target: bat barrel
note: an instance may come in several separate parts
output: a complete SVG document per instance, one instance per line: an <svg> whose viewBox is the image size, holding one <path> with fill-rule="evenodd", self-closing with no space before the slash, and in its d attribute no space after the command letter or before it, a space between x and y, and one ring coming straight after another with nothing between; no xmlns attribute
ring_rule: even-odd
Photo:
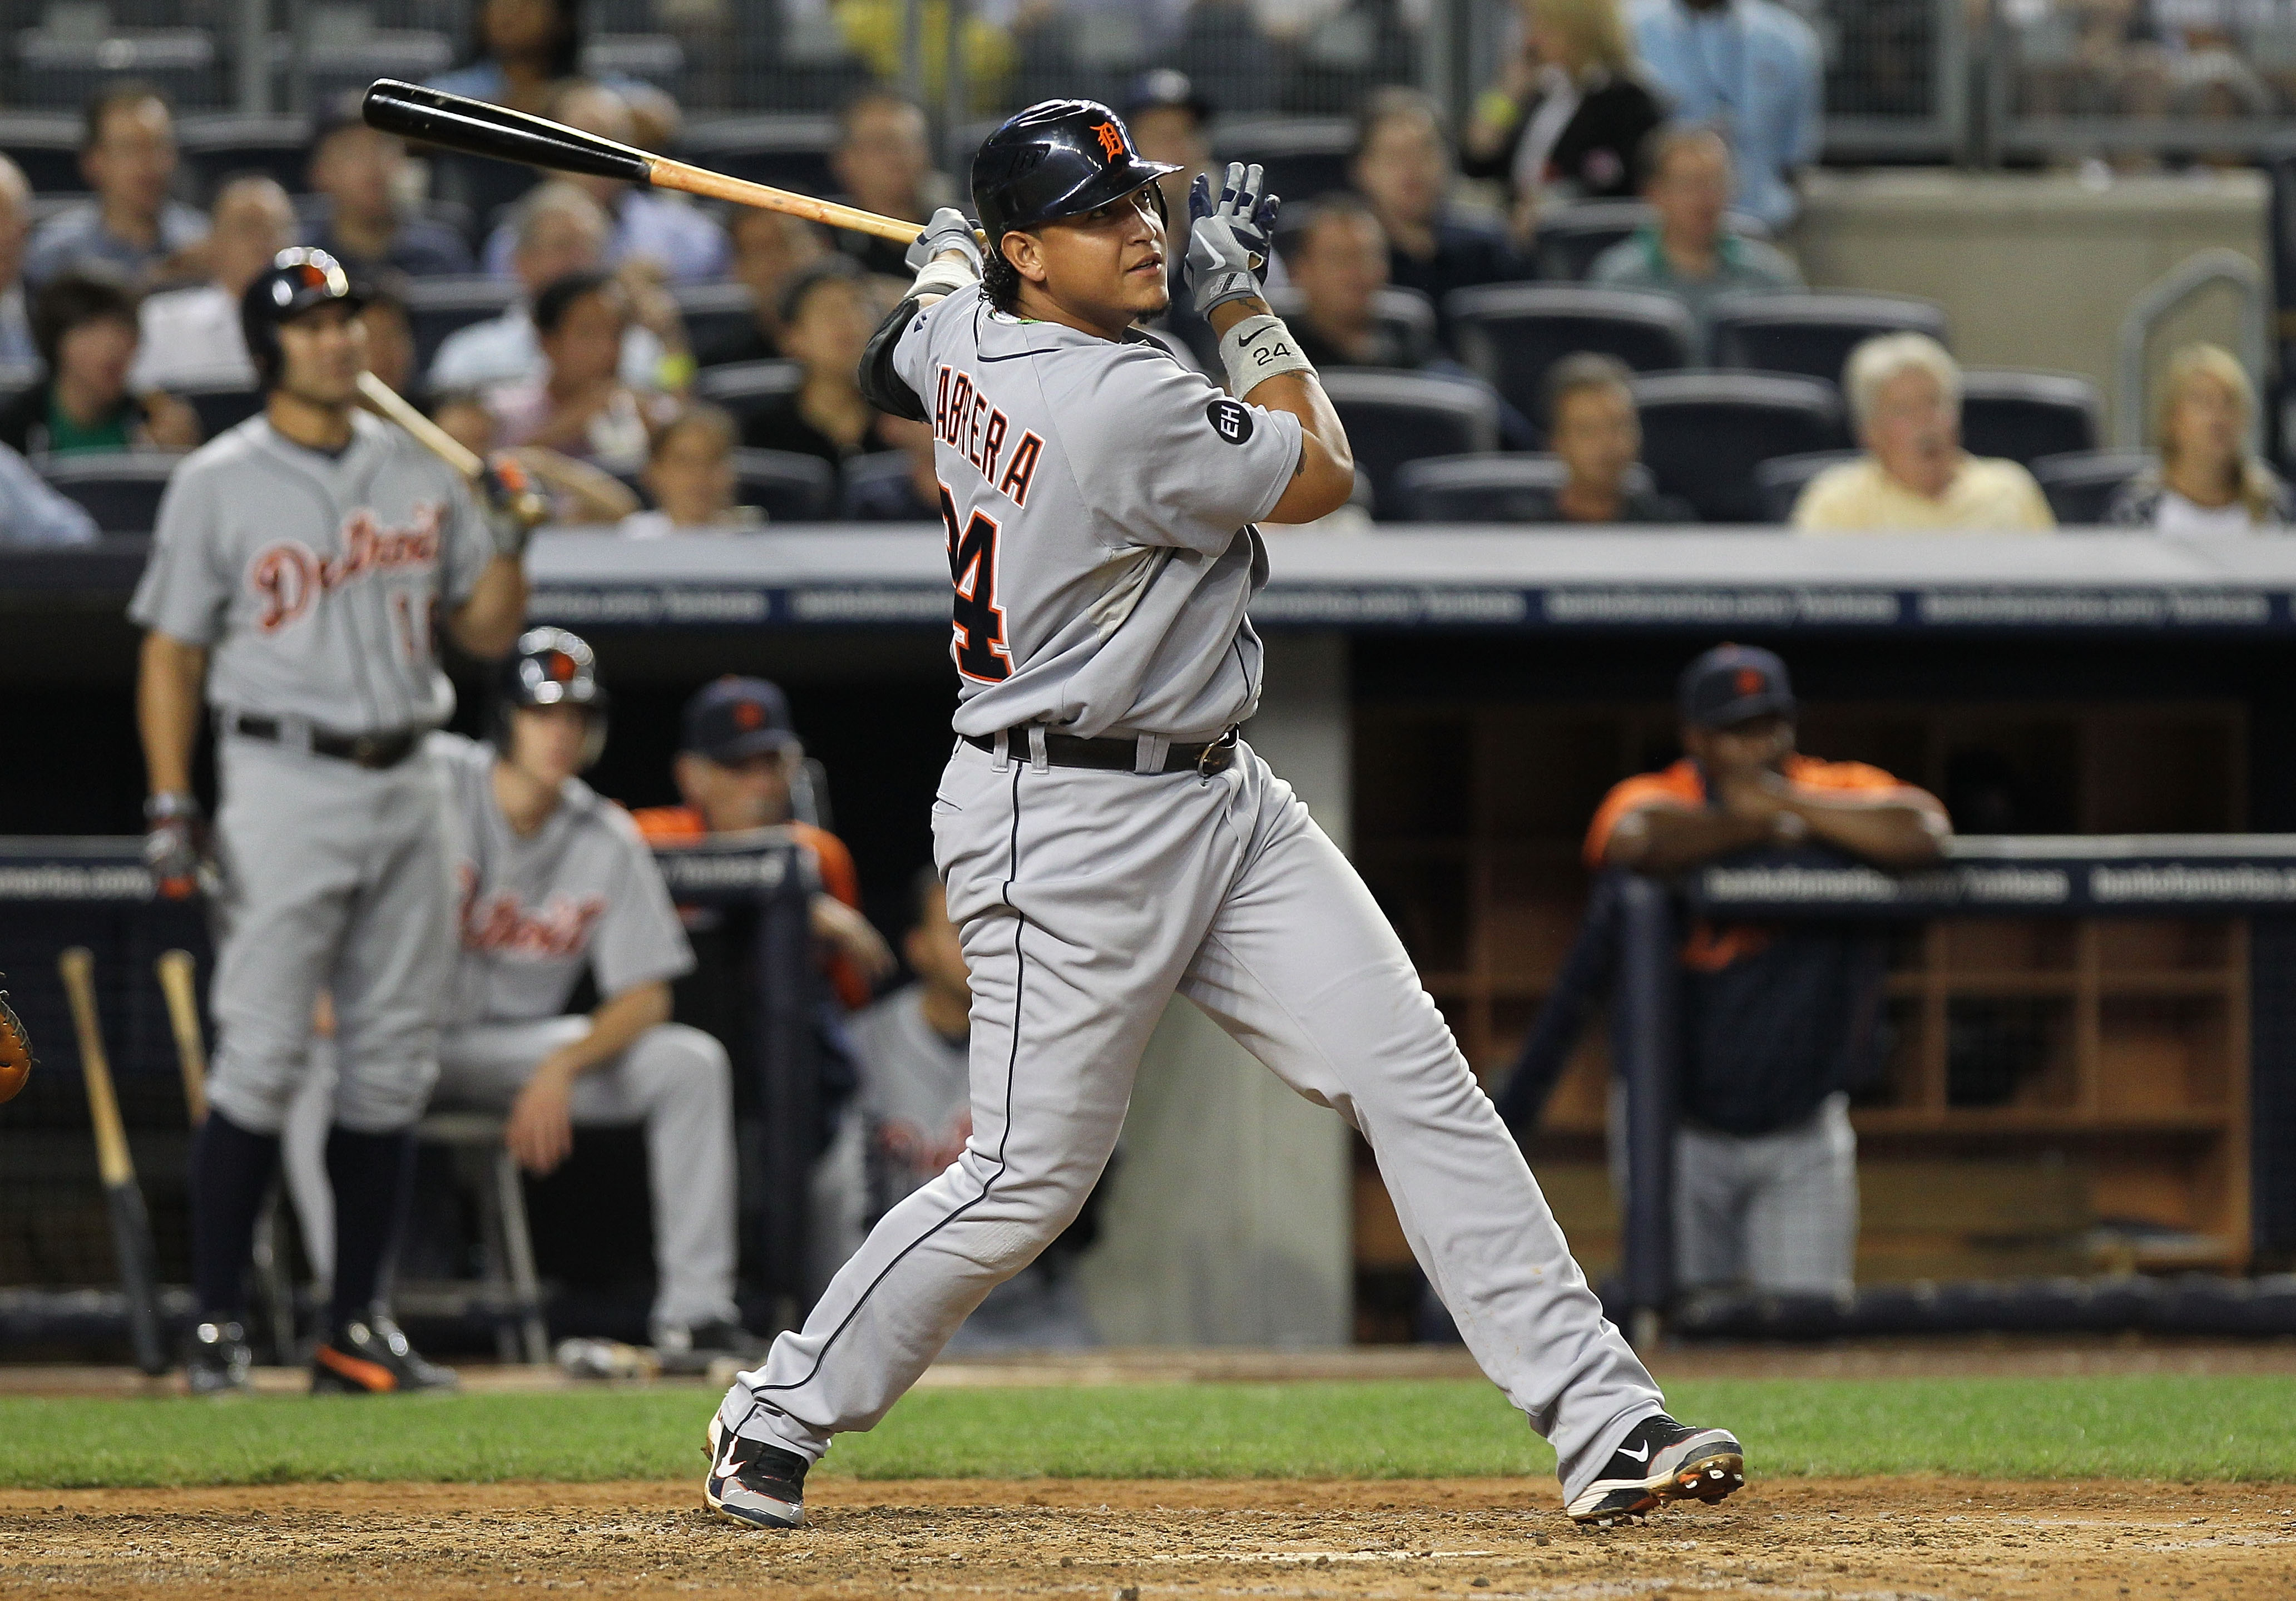
<svg viewBox="0 0 2296 1601"><path fill-rule="evenodd" d="M388 78L374 81L362 103L364 120L378 130L462 152L556 170L644 184L650 181L650 163L643 154L610 141L537 118Z"/></svg>

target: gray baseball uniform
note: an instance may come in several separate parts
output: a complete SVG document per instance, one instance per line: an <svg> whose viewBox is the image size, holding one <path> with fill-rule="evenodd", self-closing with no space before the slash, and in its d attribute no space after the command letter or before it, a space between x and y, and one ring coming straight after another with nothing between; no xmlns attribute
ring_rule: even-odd
<svg viewBox="0 0 2296 1601"><path fill-rule="evenodd" d="M152 553L129 610L135 622L209 652L206 693L216 715L222 798L217 821L221 940L210 1000L218 1034L209 1094L236 1124L276 1133L307 1061L314 1001L331 989L340 1025L336 1122L358 1132L384 1133L412 1123L427 1099L437 1063L437 1000L451 972L451 904L439 792L430 768L411 757L380 769L312 751L312 737L418 734L450 715L454 694L433 651L433 608L466 600L493 554L482 518L459 478L398 430L356 414L352 442L336 456L291 444L258 416L223 434L178 467L160 504Z"/></svg>
<svg viewBox="0 0 2296 1601"><path fill-rule="evenodd" d="M718 1415L728 1428L817 1460L837 1433L873 1425L991 1288L1025 1266L1075 1216L1114 1147L1144 1046L1171 995L1184 993L1307 1098L1339 1110L1371 1143L1413 1249L1482 1367L1554 1447L1566 1493L1582 1490L1661 1397L1586 1284L1529 1172L1367 890L1292 792L1247 746L1218 772L1160 771L1169 742L1218 735L1256 705L1261 655L1244 613L1267 570L1254 521L1277 504L1300 459L1297 419L1226 397L1157 348L1006 316L968 288L909 317L891 364L934 420L955 594L953 653L964 682L957 732L995 738L992 751L959 741L931 809L936 855L972 975L972 1134L958 1161L890 1211L806 1320L734 1385ZM1051 765L1042 739L1049 730L1133 740L1138 771Z"/></svg>

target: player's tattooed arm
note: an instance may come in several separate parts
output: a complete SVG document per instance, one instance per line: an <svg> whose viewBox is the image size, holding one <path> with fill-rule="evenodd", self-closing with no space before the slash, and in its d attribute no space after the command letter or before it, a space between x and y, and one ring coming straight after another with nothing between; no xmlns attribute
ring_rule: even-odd
<svg viewBox="0 0 2296 1601"><path fill-rule="evenodd" d="M1291 482L1265 521L1275 523L1310 522L1347 504L1354 493L1355 477L1352 449L1342 424L1311 367L1268 378L1251 387L1250 404L1293 415L1301 424L1301 447ZM1209 320L1216 333L1224 335L1229 328L1249 317L1270 315L1266 301L1255 296L1226 302L1214 308Z"/></svg>

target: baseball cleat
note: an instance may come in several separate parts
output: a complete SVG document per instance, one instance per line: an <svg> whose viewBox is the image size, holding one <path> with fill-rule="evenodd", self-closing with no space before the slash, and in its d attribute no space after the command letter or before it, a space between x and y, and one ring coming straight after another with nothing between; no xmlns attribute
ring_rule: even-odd
<svg viewBox="0 0 2296 1601"><path fill-rule="evenodd" d="M1663 1501L1694 1498L1712 1505L1744 1485L1743 1447L1727 1430L1694 1428L1682 1424L1661 1412L1644 1418L1619 1447L1597 1480L1568 1504L1567 1515L1583 1525L1603 1528L1636 1521Z"/></svg>
<svg viewBox="0 0 2296 1601"><path fill-rule="evenodd" d="M810 1463L800 1455L726 1430L721 1419L713 1416L709 1431L709 1469L705 1479L705 1500L709 1508L731 1521L750 1527L786 1529L800 1527L803 1521L803 1482Z"/></svg>
<svg viewBox="0 0 2296 1601"><path fill-rule="evenodd" d="M242 1325L235 1321L203 1321L194 1328L186 1350L185 1375L189 1390L196 1396L242 1392L250 1389L251 1353Z"/></svg>
<svg viewBox="0 0 2296 1601"><path fill-rule="evenodd" d="M363 1319L350 1320L314 1351L311 1372L311 1393L372 1394L458 1389L460 1380L452 1369L430 1362L419 1355L389 1315L377 1308Z"/></svg>

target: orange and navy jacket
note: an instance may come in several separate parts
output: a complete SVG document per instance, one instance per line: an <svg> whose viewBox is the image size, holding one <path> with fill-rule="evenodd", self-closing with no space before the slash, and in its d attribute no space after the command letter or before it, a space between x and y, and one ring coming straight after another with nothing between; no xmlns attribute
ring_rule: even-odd
<svg viewBox="0 0 2296 1601"><path fill-rule="evenodd" d="M861 907L857 873L849 849L832 833L807 823L793 821L786 825L793 836L813 854L824 891L857 911ZM693 843L709 833L700 812L684 805L635 809L631 815L649 845L668 846ZM825 969L840 1000L849 1011L869 1005L872 992L867 979L849 957L840 953L829 958Z"/></svg>
<svg viewBox="0 0 2296 1601"><path fill-rule="evenodd" d="M1585 840L1584 858L1590 869L1600 870L1612 833L1625 816L1656 803L1694 810L1709 804L1704 777L1696 763L1685 756L1658 773L1636 775L1612 786L1596 810ZM1782 774L1793 787L1818 792L1853 792L1877 799L1894 792L1911 804L1928 801L1927 793L1878 768L1857 762L1833 762L1798 753L1785 759ZM1772 935L1759 925L1741 924L1718 927L1702 922L1693 927L1682 952L1683 965L1698 972L1717 972L1767 947Z"/></svg>

